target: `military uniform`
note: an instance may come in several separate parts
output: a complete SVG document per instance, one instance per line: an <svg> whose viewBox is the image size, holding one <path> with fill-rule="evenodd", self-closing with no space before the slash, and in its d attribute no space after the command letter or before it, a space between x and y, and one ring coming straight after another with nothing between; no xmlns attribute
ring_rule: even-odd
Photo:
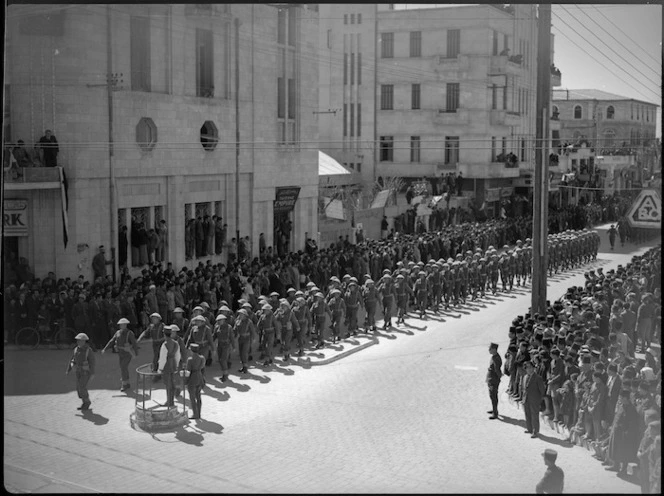
<svg viewBox="0 0 664 496"><path fill-rule="evenodd" d="M328 303L331 313L331 327L333 338L333 343L340 339L341 325L341 321L342 317L346 312L345 304L344 300L340 296L342 291L335 289L331 299Z"/></svg>
<svg viewBox="0 0 664 496"><path fill-rule="evenodd" d="M74 350L67 369L67 374L73 369L76 375L76 384L78 397L82 400L82 406L77 409L88 410L91 403L87 386L90 379L95 372L95 355L88 342L87 336L85 336L86 344L77 346Z"/></svg>
<svg viewBox="0 0 664 496"><path fill-rule="evenodd" d="M222 372L222 383L228 379L228 374L231 364L230 355L235 346L233 332L226 316L221 313L217 318L213 334L213 340L216 340L217 344L217 356Z"/></svg>
<svg viewBox="0 0 664 496"><path fill-rule="evenodd" d="M249 350L250 352L252 338L256 336L256 329L254 324L248 317L246 311L242 309L238 311L238 315L244 315L244 317L237 319L233 327L233 331L238 340L239 353L242 365L240 372L242 373L246 373L249 359Z"/></svg>
<svg viewBox="0 0 664 496"><path fill-rule="evenodd" d="M322 293L316 293L316 299L312 305L310 310L317 335L318 343L316 347L318 349L324 347L325 335L325 320L326 314L332 314L326 302L324 301Z"/></svg>
<svg viewBox="0 0 664 496"><path fill-rule="evenodd" d="M502 374L501 368L502 366L502 360L497 351L498 345L493 342L490 346L490 350L495 348L496 352L491 355L491 357L487 373L486 380L488 387L492 406L492 410L487 412L493 414L490 418L494 419L498 417L498 392L500 381Z"/></svg>
<svg viewBox="0 0 664 496"><path fill-rule="evenodd" d="M202 405L201 394L203 388L205 384L205 357L197 352L197 345L193 347L191 356L189 356L185 365L186 384L190 400L193 413L190 419L201 419L201 409Z"/></svg>
<svg viewBox="0 0 664 496"><path fill-rule="evenodd" d="M150 337L152 341L153 360L152 361L152 371L156 371L157 369L160 350L164 335L163 331L164 327L163 323L161 320L157 323L150 323L146 329L138 338L139 343L146 335Z"/></svg>
<svg viewBox="0 0 664 496"><path fill-rule="evenodd" d="M168 335L164 339L160 348L160 352L158 368L158 372L160 373L166 389L167 395L167 399L166 406L174 406L175 391L176 387L175 377L181 357L179 344Z"/></svg>
<svg viewBox="0 0 664 496"><path fill-rule="evenodd" d="M356 336L358 328L358 311L361 299L356 281L350 281L348 288L344 295L344 299L346 310L346 323L348 332Z"/></svg>
<svg viewBox="0 0 664 496"><path fill-rule="evenodd" d="M132 358L138 354L138 347L136 339L132 331L126 328L117 330L113 336L102 350L102 354L110 347L118 352L119 364L121 374L121 391L129 390L129 372L128 367Z"/></svg>
<svg viewBox="0 0 664 496"><path fill-rule="evenodd" d="M368 333L369 330L376 330L375 321L375 313L376 311L378 294L373 281L369 282L365 280L365 285L362 290L362 296L366 312L365 321L365 329Z"/></svg>
<svg viewBox="0 0 664 496"><path fill-rule="evenodd" d="M290 352L293 333L299 333L299 323L296 317L287 302L283 301L279 309L275 314L275 323L281 328L282 336L282 351L284 355L284 360L287 361L290 359Z"/></svg>

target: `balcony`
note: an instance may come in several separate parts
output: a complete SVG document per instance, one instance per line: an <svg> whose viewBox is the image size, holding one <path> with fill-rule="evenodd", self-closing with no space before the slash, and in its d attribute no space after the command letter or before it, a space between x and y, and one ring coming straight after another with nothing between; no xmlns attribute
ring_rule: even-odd
<svg viewBox="0 0 664 496"><path fill-rule="evenodd" d="M522 64L516 62L519 56L496 55L491 57L490 70L489 76L498 75L508 75L519 76L522 72Z"/></svg>
<svg viewBox="0 0 664 496"><path fill-rule="evenodd" d="M13 169L5 168L3 172L4 186L7 191L60 189L60 167L29 167L27 168L15 168Z"/></svg>
<svg viewBox="0 0 664 496"><path fill-rule="evenodd" d="M466 55L458 54L457 57L449 58L442 55L438 56L438 64L434 68L435 71L444 75L449 76L459 71L468 71L470 68L470 58Z"/></svg>
<svg viewBox="0 0 664 496"><path fill-rule="evenodd" d="M492 109L490 112L490 125L507 126L513 127L519 125L521 121L521 117L520 113L504 110L496 110Z"/></svg>
<svg viewBox="0 0 664 496"><path fill-rule="evenodd" d="M186 17L199 18L220 17L229 16L229 4L187 4L185 7L185 13Z"/></svg>
<svg viewBox="0 0 664 496"><path fill-rule="evenodd" d="M433 121L435 125L464 125L469 124L470 118L468 109L458 108L457 107L456 111L449 111L445 109L440 109L435 113Z"/></svg>
<svg viewBox="0 0 664 496"><path fill-rule="evenodd" d="M561 86L561 71L552 64L551 67L551 87L557 87Z"/></svg>
<svg viewBox="0 0 664 496"><path fill-rule="evenodd" d="M556 113L551 116L550 121L550 130L555 131L560 131L561 129L561 124L557 113Z"/></svg>
<svg viewBox="0 0 664 496"><path fill-rule="evenodd" d="M462 173L465 178L472 178L476 179L487 178L518 178L520 174L520 171L518 167L509 167L503 162L489 162L491 163L471 164L458 164L458 171Z"/></svg>

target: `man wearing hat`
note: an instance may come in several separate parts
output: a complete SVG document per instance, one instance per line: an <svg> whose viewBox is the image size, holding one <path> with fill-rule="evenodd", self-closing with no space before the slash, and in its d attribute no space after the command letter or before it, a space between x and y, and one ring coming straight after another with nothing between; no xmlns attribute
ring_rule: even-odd
<svg viewBox="0 0 664 496"><path fill-rule="evenodd" d="M285 298L280 301L280 307L274 315L276 327L277 326L281 328L282 341L282 351L284 355L284 361L288 361L290 358L290 352L292 339L294 333L299 333L299 323L292 310L289 303Z"/></svg>
<svg viewBox="0 0 664 496"><path fill-rule="evenodd" d="M205 318L201 315L198 315L192 318L192 324L194 325L186 343L188 348L193 341L199 344L199 353L206 357L206 366L210 365L212 360L210 355L211 348L213 344L212 331Z"/></svg>
<svg viewBox="0 0 664 496"><path fill-rule="evenodd" d="M80 333L75 336L77 345L74 350L66 371L67 376L74 368L76 375L77 392L80 399L82 399L82 405L76 409L81 410L89 410L91 403L87 386L90 380L94 377L95 369L95 355L88 343L89 339L86 333Z"/></svg>
<svg viewBox="0 0 664 496"><path fill-rule="evenodd" d="M333 289L331 292L331 297L328 303L331 313L331 329L333 334L333 338L332 342L334 343L340 339L340 336L342 319L346 312L345 302L341 297L341 290L337 289Z"/></svg>
<svg viewBox="0 0 664 496"><path fill-rule="evenodd" d="M349 334L357 335L358 327L358 311L361 304L361 296L358 288L357 279L353 277L349 280L347 289L344 295L344 301L347 313L347 330Z"/></svg>
<svg viewBox="0 0 664 496"><path fill-rule="evenodd" d="M244 308L237 311L237 318L233 327L233 333L237 336L239 352L242 365L241 369L238 371L241 373L247 373L248 371L247 367L249 359L249 353L252 341L257 337L256 327L249 317L247 312Z"/></svg>
<svg viewBox="0 0 664 496"><path fill-rule="evenodd" d="M487 373L486 380L489 390L489 394L492 405L492 410L486 412L491 414L490 419L498 419L498 392L500 381L502 374L501 368L502 366L502 360L498 352L498 344L494 343L490 343L489 350L491 357Z"/></svg>
<svg viewBox="0 0 664 496"><path fill-rule="evenodd" d="M129 320L125 318L121 318L117 323L120 327L101 351L102 355L110 346L118 353L119 363L121 374L121 387L120 391L123 392L130 388L128 367L132 358L138 355L138 347L136 339L132 331L127 328Z"/></svg>
<svg viewBox="0 0 664 496"><path fill-rule="evenodd" d="M365 332L369 332L371 330L376 330L375 323L375 313L377 305L378 297L374 282L372 279L366 279L362 290L362 298L366 312L365 321Z"/></svg>
<svg viewBox="0 0 664 496"><path fill-rule="evenodd" d="M172 338L171 328L169 325L164 336L160 349L158 371L161 375L166 389L167 397L166 406L172 407L174 404L176 385L175 373L176 375L181 359L180 347L177 341Z"/></svg>
<svg viewBox="0 0 664 496"><path fill-rule="evenodd" d="M564 473L562 469L556 465L557 453L554 449L545 449L542 454L545 465L547 469L542 479L536 486L536 494L562 494L564 487Z"/></svg>
<svg viewBox="0 0 664 496"><path fill-rule="evenodd" d="M152 343L153 354L152 367L152 371L156 371L158 363L160 349L164 335L163 331L164 327L160 314L155 312L150 315L150 320L151 322L146 329L142 332L137 341L138 342L142 341L147 336L151 337Z"/></svg>
<svg viewBox="0 0 664 496"><path fill-rule="evenodd" d="M221 313L216 317L216 321L213 333L213 340L216 340L217 344L217 356L222 372L221 382L225 382L228 378L228 373L231 366L230 356L231 352L234 348L234 342L232 330L228 322L227 316Z"/></svg>
<svg viewBox="0 0 664 496"><path fill-rule="evenodd" d="M523 392L523 401L526 423L526 433L530 433L532 438L538 437L540 425L539 424L539 413L541 402L546 390L546 387L542 378L539 374L535 373L535 367L532 361L526 361L524 365L526 373L525 384Z"/></svg>
<svg viewBox="0 0 664 496"><path fill-rule="evenodd" d="M196 343L190 343L191 355L188 357L183 372L192 408L192 415L189 419L201 419L201 405L202 407L201 395L202 389L205 384L205 357L199 354L199 345Z"/></svg>

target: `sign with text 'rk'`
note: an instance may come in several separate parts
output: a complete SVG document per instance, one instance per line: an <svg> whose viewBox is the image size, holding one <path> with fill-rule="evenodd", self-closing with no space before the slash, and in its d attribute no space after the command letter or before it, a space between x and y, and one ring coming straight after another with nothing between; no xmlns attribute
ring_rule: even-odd
<svg viewBox="0 0 664 496"><path fill-rule="evenodd" d="M3 226L3 235L7 237L24 236L28 236L28 228L29 224L28 215L28 200L24 199L4 199Z"/></svg>

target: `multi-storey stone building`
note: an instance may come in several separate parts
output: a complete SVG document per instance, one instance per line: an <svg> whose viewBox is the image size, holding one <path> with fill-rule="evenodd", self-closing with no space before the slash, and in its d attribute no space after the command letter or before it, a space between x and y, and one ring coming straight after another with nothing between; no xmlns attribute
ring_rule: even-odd
<svg viewBox="0 0 664 496"><path fill-rule="evenodd" d="M379 177L438 177L446 172L463 173L465 193L476 197L478 205L484 201L492 211L502 196L509 196L522 170L532 170L534 166L537 34L536 6L516 4L512 6L476 5L397 10L377 5L334 4L321 6L320 67L321 81L319 110L337 110L320 118L321 146L329 155L359 171L368 183Z"/></svg>
<svg viewBox="0 0 664 496"><path fill-rule="evenodd" d="M8 10L5 80L5 145L23 140L31 147L50 128L59 141L58 165L64 168L68 182L68 244L64 246L59 169L27 169L5 182L4 195L6 207L23 208L29 213L19 235L5 238L2 255L12 252L27 259L38 277L53 269L59 276L91 275L90 262L100 244L118 251L121 227L128 226L128 243L131 248L131 220L143 221L149 229L165 219L168 233L164 258L178 267L196 264L196 255L186 261L185 225L190 219L217 214L228 225L227 242L239 231L241 237L250 236L253 254L257 255L259 234L264 232L268 246L272 246L276 228L290 221L288 241L290 249L303 248L306 233L317 233L318 161L316 110L318 106L318 33L318 8L304 5L231 4L135 5L11 5ZM208 253L203 259L226 262L222 255ZM130 247L128 265L135 266Z"/></svg>

